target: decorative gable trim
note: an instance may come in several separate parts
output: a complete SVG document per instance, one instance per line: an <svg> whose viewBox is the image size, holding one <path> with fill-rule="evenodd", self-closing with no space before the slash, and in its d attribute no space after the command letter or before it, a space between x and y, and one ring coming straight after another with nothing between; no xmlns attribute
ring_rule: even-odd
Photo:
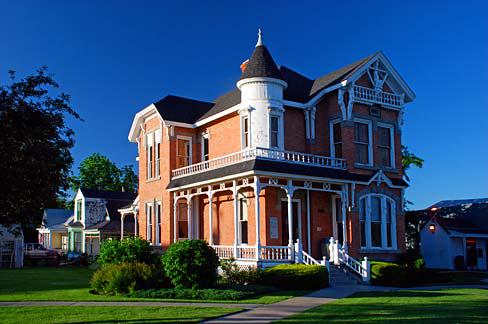
<svg viewBox="0 0 488 324"><path fill-rule="evenodd" d="M391 181L384 173L382 170L380 170L369 180L368 185L370 185L375 182L376 182L376 186L378 187L382 184L380 183L384 183L390 188L394 186Z"/></svg>

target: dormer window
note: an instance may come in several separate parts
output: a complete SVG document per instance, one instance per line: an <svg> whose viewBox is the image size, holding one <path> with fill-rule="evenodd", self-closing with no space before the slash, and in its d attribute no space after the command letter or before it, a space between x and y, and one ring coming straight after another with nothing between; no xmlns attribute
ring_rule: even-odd
<svg viewBox="0 0 488 324"><path fill-rule="evenodd" d="M76 219L74 220L78 221L81 221L82 203L82 201L81 200L77 200L76 203Z"/></svg>

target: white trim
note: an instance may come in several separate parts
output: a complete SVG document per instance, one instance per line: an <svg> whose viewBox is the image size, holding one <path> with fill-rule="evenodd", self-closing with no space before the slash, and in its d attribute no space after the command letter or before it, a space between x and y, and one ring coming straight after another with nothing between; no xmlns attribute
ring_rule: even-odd
<svg viewBox="0 0 488 324"><path fill-rule="evenodd" d="M173 126L185 128L195 128L195 126L196 125L187 123L172 121L166 120L165 123L166 126Z"/></svg>
<svg viewBox="0 0 488 324"><path fill-rule="evenodd" d="M284 91L286 89L288 85L285 81L278 79L267 77L251 77L253 78L248 78L239 80L236 84L237 87L240 91L241 86L247 83L254 82L262 82L273 83L282 86Z"/></svg>
<svg viewBox="0 0 488 324"><path fill-rule="evenodd" d="M372 120L360 118L355 117L357 118L353 118L353 122L356 123L368 124L368 136L369 140L368 145L368 157L369 163L367 164L360 163L356 161L353 161L357 164L369 166L373 166L374 165L374 161L373 146ZM355 147L356 145L356 134L354 134L354 138L353 143ZM354 131L356 131L355 127L354 126Z"/></svg>
<svg viewBox="0 0 488 324"><path fill-rule="evenodd" d="M234 112L236 112L240 109L241 103L238 104L233 106L225 110L213 115L201 120L196 122L193 126L193 128L199 127L203 125L223 117Z"/></svg>
<svg viewBox="0 0 488 324"><path fill-rule="evenodd" d="M391 144L390 151L390 166L386 166L390 168L395 168L395 143L394 128L395 128L393 124L378 122L377 125L377 127L388 128L390 131L390 146Z"/></svg>
<svg viewBox="0 0 488 324"><path fill-rule="evenodd" d="M375 250L392 251L397 250L397 246L396 207L396 201L390 197L383 194L375 193L370 193L361 197L359 200L361 207L361 201L364 200L365 211L365 222L366 242L366 246L361 246L361 249ZM379 208L381 220L381 246L372 246L371 219L371 215L372 209L371 198L376 197L380 199L380 204ZM390 201L391 207L390 213L391 213L391 239L392 247L387 247L387 233L386 210L386 201Z"/></svg>

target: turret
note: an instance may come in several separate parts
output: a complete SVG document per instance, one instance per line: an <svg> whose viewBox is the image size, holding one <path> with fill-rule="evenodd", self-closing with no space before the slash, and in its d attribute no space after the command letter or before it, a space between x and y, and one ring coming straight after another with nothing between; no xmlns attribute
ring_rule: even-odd
<svg viewBox="0 0 488 324"><path fill-rule="evenodd" d="M288 84L282 80L280 72L267 48L263 45L261 29L258 34L258 40L253 53L250 59L241 65L242 71L241 79L237 82L237 86L241 92L241 108L239 112L241 116L242 147L258 147L284 149L284 118L283 93Z"/></svg>

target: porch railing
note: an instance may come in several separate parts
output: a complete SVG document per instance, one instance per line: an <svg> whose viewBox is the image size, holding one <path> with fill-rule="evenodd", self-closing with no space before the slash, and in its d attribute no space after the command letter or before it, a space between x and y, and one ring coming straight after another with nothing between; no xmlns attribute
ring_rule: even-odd
<svg viewBox="0 0 488 324"><path fill-rule="evenodd" d="M172 177L175 178L206 171L245 161L259 158L260 159L265 159L300 164L323 167L341 169L346 169L346 161L342 159L304 153L280 150L267 148L255 147L206 161L190 165L185 167L172 170Z"/></svg>
<svg viewBox="0 0 488 324"><path fill-rule="evenodd" d="M237 260L249 260L258 261L256 257L257 250L255 246L231 246L213 245L212 247L214 248L218 256L223 259L234 258ZM276 262L291 261L290 250L289 246L260 246L259 259L261 261L274 261Z"/></svg>
<svg viewBox="0 0 488 324"><path fill-rule="evenodd" d="M291 258L290 253L290 248L287 246L265 246L261 247L261 258L265 260L274 261L290 261Z"/></svg>
<svg viewBox="0 0 488 324"><path fill-rule="evenodd" d="M354 100L381 104L394 107L399 108L404 105L404 96L385 92L381 91L377 91L373 89L355 85L353 88L354 94Z"/></svg>

